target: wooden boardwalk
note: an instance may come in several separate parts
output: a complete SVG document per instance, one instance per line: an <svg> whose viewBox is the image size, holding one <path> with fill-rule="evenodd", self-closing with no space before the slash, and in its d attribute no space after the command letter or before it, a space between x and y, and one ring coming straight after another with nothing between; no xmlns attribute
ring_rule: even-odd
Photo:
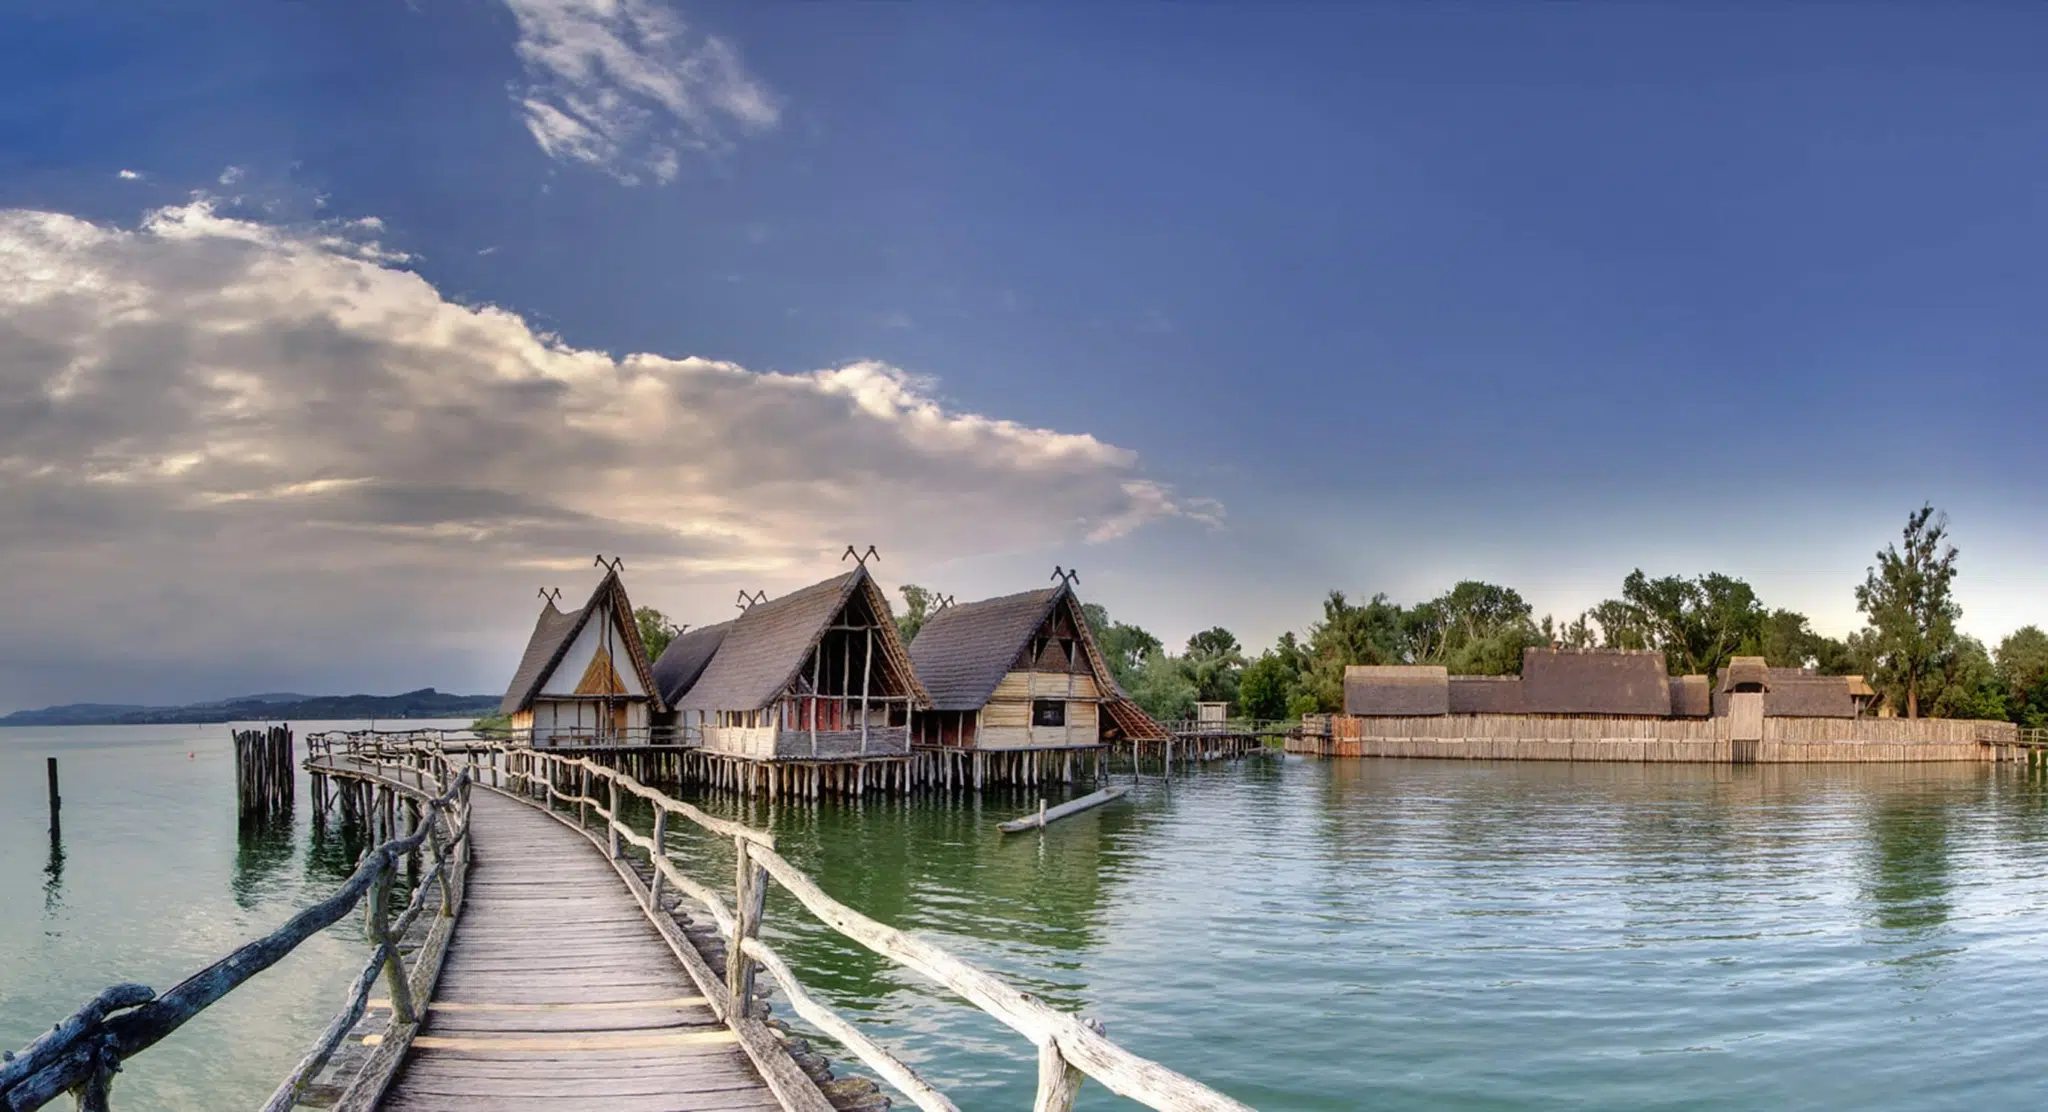
<svg viewBox="0 0 2048 1112"><path fill-rule="evenodd" d="M721 1023L612 867L592 844L539 810L481 789L472 801L472 853L467 896L424 1022L380 1107L397 1112L454 1112L458 1110L601 1109L610 1112L751 1112L782 1109L728 1027Z"/></svg>

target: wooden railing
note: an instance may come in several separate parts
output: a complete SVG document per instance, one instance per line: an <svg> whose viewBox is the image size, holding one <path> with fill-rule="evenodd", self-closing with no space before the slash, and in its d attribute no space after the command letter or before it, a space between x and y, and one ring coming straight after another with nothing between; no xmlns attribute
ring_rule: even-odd
<svg viewBox="0 0 2048 1112"><path fill-rule="evenodd" d="M468 857L468 770L449 776L449 766L436 754L417 758L408 768L375 761L356 771L329 770L336 775L354 775L420 802L422 818L415 828L368 851L347 881L329 898L302 911L266 937L250 942L160 995L140 984L119 984L104 991L69 1018L0 1064L0 1112L27 1112L71 1091L84 1112L105 1112L112 1078L125 1060L149 1048L227 994L290 953L306 939L343 918L367 897L366 932L374 946L369 960L354 981L343 1008L263 1107L266 1112L284 1112L292 1107L365 1012L369 993L382 975L393 1001L392 1027L382 1044L407 1043L420 1015L415 1003L427 999L460 904ZM391 887L404 861L424 846L433 858L404 909L392 918ZM437 916L408 973L397 942L431 906ZM367 1108L377 1095L349 1087L335 1108Z"/></svg>
<svg viewBox="0 0 2048 1112"><path fill-rule="evenodd" d="M1165 729L1178 736L1222 735L1227 736L1282 736L1299 725L1295 721L1248 718L1231 718L1224 720L1178 720L1162 723Z"/></svg>
<svg viewBox="0 0 2048 1112"><path fill-rule="evenodd" d="M402 745L437 744L445 746L492 743L530 747L538 741L562 748L603 748L652 746L675 747L698 747L703 743L697 728L675 725L599 730L594 727L559 727L519 728L503 727L423 728L384 730L368 729L329 731L309 736L333 745L352 740L364 744Z"/></svg>
<svg viewBox="0 0 2048 1112"><path fill-rule="evenodd" d="M1067 1112L1074 1104L1083 1076L1148 1107L1176 1112L1249 1112L1248 1106L1115 1044L1096 1023L1059 1011L929 942L885 925L832 898L776 851L773 835L713 816L593 761L509 746L495 751L490 769L477 775L498 780L511 792L525 795L604 849L628 878L647 913L758 1065L773 1051L772 1037L750 1010L757 964L774 981L798 1016L833 1038L925 1112L957 1112L957 1107L909 1066L807 992L783 958L759 935L771 878L827 927L869 949L936 982L1029 1039L1038 1049L1038 1087L1034 1112ZM732 839L736 863L731 901L678 867L667 846L669 822L678 817L717 837ZM660 905L665 884L702 906L726 941L727 971L721 983ZM642 836L621 819L621 801L629 794L652 807L652 836ZM816 1095L787 1094L765 1065L764 1078L791 1109L812 1109L820 1103ZM626 846L643 853L651 879L642 886L625 858ZM576 807L576 820L553 811L557 804ZM602 820L602 836L585 825L593 814Z"/></svg>

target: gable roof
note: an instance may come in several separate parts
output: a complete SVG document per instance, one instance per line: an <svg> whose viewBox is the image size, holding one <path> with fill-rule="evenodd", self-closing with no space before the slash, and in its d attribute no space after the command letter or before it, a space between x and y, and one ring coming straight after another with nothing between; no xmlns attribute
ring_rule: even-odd
<svg viewBox="0 0 2048 1112"><path fill-rule="evenodd" d="M572 630L580 628L583 611L579 609L565 613L560 611L550 599L544 605L519 664L500 705L500 714L513 714L527 708L561 653L573 638Z"/></svg>
<svg viewBox="0 0 2048 1112"><path fill-rule="evenodd" d="M1721 693L1733 692L1740 686L1754 686L1758 690L1769 692L1779 670L1767 668L1765 658L1758 656L1737 656L1731 658L1722 673L1722 681L1718 688Z"/></svg>
<svg viewBox="0 0 2048 1112"><path fill-rule="evenodd" d="M1522 684L1521 676L1465 675L1447 676L1446 705L1448 714L1518 714L1523 712Z"/></svg>
<svg viewBox="0 0 2048 1112"><path fill-rule="evenodd" d="M724 641L735 622L728 621L686 631L674 637L653 666L653 673L659 691L670 706L677 706L682 697L695 685Z"/></svg>
<svg viewBox="0 0 2048 1112"><path fill-rule="evenodd" d="M1343 670L1345 713L1356 716L1433 716L1450 713L1450 681L1445 665L1350 665Z"/></svg>
<svg viewBox="0 0 2048 1112"><path fill-rule="evenodd" d="M896 632L887 599L863 566L851 572L753 606L729 623L696 679L674 704L678 710L743 711L764 708L790 686L831 622L858 592L865 596L882 629L882 653L905 676L915 706L929 707L929 699Z"/></svg>
<svg viewBox="0 0 2048 1112"><path fill-rule="evenodd" d="M545 603L515 674L500 705L500 714L514 714L527 709L593 614L608 614L618 627L643 690L647 692L656 712L668 708L655 684L629 600L616 569L607 571L583 608L565 612L558 610L551 599Z"/></svg>
<svg viewBox="0 0 2048 1112"><path fill-rule="evenodd" d="M971 603L948 606L929 616L909 647L909 656L921 681L931 694L933 710L968 711L984 706L1029 639L1044 622L1064 587L1035 590Z"/></svg>
<svg viewBox="0 0 2048 1112"><path fill-rule="evenodd" d="M1763 712L1766 717L1812 717L1845 718L1857 716L1856 687L1862 677L1822 675L1799 668L1765 667L1761 658L1736 658L1730 669L1732 678L1736 664L1742 664L1750 678L1727 682L1714 693L1714 712L1718 715L1728 714L1729 692L1735 682L1759 682L1764 684Z"/></svg>
<svg viewBox="0 0 2048 1112"><path fill-rule="evenodd" d="M1071 618L1102 697L1101 707L1127 738L1162 741L1170 734L1126 694L1109 669L1072 585L1064 582L1057 586L947 607L929 617L908 650L920 681L931 694L933 710L972 711L985 706L1032 636L1061 605L1070 607Z"/></svg>
<svg viewBox="0 0 2048 1112"><path fill-rule="evenodd" d="M1671 717L1709 717L1713 712L1713 693L1709 677L1701 673L1670 677Z"/></svg>
<svg viewBox="0 0 2048 1112"><path fill-rule="evenodd" d="M1665 717L1671 714L1671 692L1663 653L1652 650L1587 650L1529 647L1523 652L1522 689L1525 713Z"/></svg>

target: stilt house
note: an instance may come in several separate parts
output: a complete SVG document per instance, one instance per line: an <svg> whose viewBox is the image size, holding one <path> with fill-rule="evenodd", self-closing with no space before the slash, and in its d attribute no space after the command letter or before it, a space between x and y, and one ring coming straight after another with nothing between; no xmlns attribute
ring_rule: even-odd
<svg viewBox="0 0 2048 1112"><path fill-rule="evenodd" d="M754 759L840 759L908 754L911 716L930 703L917 679L884 595L864 566L848 573L773 600L755 603L731 621L686 632L673 641L653 667L660 694L674 710L681 734L712 752Z"/></svg>
<svg viewBox="0 0 2048 1112"><path fill-rule="evenodd" d="M1085 747L1116 739L1163 740L1170 735L1123 692L1108 669L1069 582L1058 586L967 604L946 606L928 618L910 647L910 657L932 699L932 712L919 716L913 741L920 746L997 750Z"/></svg>
<svg viewBox="0 0 2048 1112"><path fill-rule="evenodd" d="M499 711L511 718L515 739L543 748L648 743L652 718L667 709L659 693L616 565L612 565L583 607L563 613L552 598L547 598Z"/></svg>

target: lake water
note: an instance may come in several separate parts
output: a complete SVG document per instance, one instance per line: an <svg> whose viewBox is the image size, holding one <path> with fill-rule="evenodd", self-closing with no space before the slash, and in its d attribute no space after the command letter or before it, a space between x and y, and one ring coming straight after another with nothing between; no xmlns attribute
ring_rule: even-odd
<svg viewBox="0 0 2048 1112"><path fill-rule="evenodd" d="M1142 786L1135 799L1064 821L1042 835L999 836L992 825L1033 805L1024 797L783 807L709 801L719 811L776 828L785 853L844 901L939 942L1051 1002L1099 1017L1118 1041L1264 1109L1968 1109L2036 1107L2048 1093L2037 1060L2048 1039L2048 787L2022 770L1984 766L1651 766L1263 759ZM0 731L0 1046L17 1047L109 982L138 979L160 990L328 890L347 871L350 846L314 837L303 792L295 828L252 845L238 842L225 726ZM255 1105L328 1018L364 952L355 924L341 924L129 1066L116 1091L117 1107L211 1109ZM869 952L851 949L778 895L767 932L812 988L903 1054L968 1110L1029 1108L1036 1070L1027 1042ZM60 755L65 792L63 862L53 869L44 817L42 757ZM730 883L722 849L705 845L697 867ZM1133 1107L1089 1085L1082 1108Z"/></svg>

